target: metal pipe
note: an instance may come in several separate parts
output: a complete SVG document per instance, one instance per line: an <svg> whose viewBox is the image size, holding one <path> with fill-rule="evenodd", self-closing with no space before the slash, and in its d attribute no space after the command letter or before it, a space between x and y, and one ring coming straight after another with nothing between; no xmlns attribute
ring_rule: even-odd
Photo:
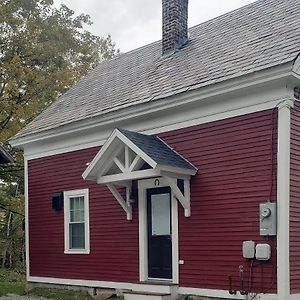
<svg viewBox="0 0 300 300"><path fill-rule="evenodd" d="M238 294L237 293L237 291L233 290L232 287L232 276L229 275L228 277L229 283L229 294L234 295Z"/></svg>
<svg viewBox="0 0 300 300"><path fill-rule="evenodd" d="M242 265L240 265L239 268L240 285L240 293L241 295L245 295L249 294L244 290L244 266Z"/></svg>

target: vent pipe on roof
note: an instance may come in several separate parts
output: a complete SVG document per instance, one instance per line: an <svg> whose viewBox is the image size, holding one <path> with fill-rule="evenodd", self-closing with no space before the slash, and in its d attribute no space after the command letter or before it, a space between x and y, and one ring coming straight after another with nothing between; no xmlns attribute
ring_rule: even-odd
<svg viewBox="0 0 300 300"><path fill-rule="evenodd" d="M169 54L181 48L188 40L188 0L162 0L162 54L164 55Z"/></svg>

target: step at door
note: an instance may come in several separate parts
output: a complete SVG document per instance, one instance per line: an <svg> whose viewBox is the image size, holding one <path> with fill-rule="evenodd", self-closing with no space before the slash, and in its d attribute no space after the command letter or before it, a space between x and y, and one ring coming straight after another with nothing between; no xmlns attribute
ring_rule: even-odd
<svg viewBox="0 0 300 300"><path fill-rule="evenodd" d="M171 294L158 293L142 292L125 292L124 295L124 299L127 300L166 300L173 300Z"/></svg>

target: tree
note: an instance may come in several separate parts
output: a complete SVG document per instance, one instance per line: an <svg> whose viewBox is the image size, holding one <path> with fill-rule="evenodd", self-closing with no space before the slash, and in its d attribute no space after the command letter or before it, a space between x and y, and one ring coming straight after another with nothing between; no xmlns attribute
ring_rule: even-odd
<svg viewBox="0 0 300 300"><path fill-rule="evenodd" d="M55 8L52 0L1 0L0 5L0 142L9 148L8 139L16 133L33 119L79 79L102 60L110 58L118 53L110 36L104 38L93 35L83 28L91 24L90 17L84 14L76 16L73 11L63 4L60 8ZM22 153L14 149L10 149L17 162L13 165L0 166L0 183L1 197L8 198L4 201L9 208L15 196L9 193L16 184L22 189L23 185L23 174Z"/></svg>

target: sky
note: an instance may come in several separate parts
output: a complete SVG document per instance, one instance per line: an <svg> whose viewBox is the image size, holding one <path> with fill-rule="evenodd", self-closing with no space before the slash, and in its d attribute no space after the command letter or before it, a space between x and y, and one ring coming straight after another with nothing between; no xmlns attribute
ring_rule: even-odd
<svg viewBox="0 0 300 300"><path fill-rule="evenodd" d="M87 28L91 32L96 35L103 36L110 34L117 47L123 52L128 51L161 39L161 0L54 0L54 4L58 7L63 3L78 14L83 13L90 15L94 25ZM220 15L255 1L256 0L189 0L189 27L193 26Z"/></svg>

